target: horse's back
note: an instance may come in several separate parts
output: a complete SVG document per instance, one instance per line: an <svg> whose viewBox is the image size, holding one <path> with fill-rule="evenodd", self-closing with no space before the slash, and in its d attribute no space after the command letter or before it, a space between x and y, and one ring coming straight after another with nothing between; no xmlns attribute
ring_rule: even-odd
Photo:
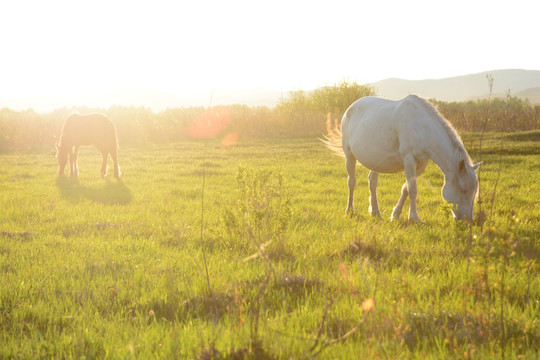
<svg viewBox="0 0 540 360"><path fill-rule="evenodd" d="M94 145L98 145L110 147L117 145L116 134L116 130L112 121L103 115L99 114L87 114L83 115L77 114L73 114L67 118L64 127L62 137L74 145L80 145L85 146Z"/></svg>
<svg viewBox="0 0 540 360"><path fill-rule="evenodd" d="M410 95L402 100L393 100L372 96L362 98L353 103L345 113L344 118L354 126L360 125L370 127L376 127L382 129L386 127L398 126L400 122L407 122L416 121L421 113L425 111L419 106L420 98L415 95Z"/></svg>
<svg viewBox="0 0 540 360"><path fill-rule="evenodd" d="M400 151L409 143L418 144L418 138L421 134L426 114L415 95L396 101L375 97L366 97L358 100L352 104L345 114L342 123L344 142L344 152L346 147L362 165L373 171L388 173L403 171L403 163Z"/></svg>
<svg viewBox="0 0 540 360"><path fill-rule="evenodd" d="M396 120L397 122L396 114L407 98L402 100L396 101L372 96L362 98L353 103L345 113L343 121L347 122L347 126L352 132L359 128L363 129L364 132L373 131L378 133L382 131L387 132L396 126Z"/></svg>

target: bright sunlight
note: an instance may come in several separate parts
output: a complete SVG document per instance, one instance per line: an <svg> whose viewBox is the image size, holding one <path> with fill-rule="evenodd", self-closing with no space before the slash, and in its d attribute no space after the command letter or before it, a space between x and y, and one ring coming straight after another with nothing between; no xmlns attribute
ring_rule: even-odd
<svg viewBox="0 0 540 360"><path fill-rule="evenodd" d="M24 0L0 4L3 57L0 61L0 102L17 109L32 107L50 110L55 107L79 105L107 106L118 104L145 106L144 97L129 96L137 89L148 89L185 98L203 98L206 105L214 90L216 102L228 90L267 88L282 92L298 89L311 89L345 80L366 83L393 77L417 79L446 77L503 68L536 68L538 55L529 37L536 33L536 15L540 9L540 2L529 0L518 0L510 7L504 3L459 1L447 4L424 0L408 1L335 1L330 4L299 1L254 2L245 0L180 2L174 1L98 1L88 2L57 0L47 2Z"/></svg>

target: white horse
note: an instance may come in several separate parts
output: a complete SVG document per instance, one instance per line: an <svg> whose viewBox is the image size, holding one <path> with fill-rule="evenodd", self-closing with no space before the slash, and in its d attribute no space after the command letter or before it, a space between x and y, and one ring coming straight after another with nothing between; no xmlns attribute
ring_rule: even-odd
<svg viewBox="0 0 540 360"><path fill-rule="evenodd" d="M392 213L391 220L399 220L406 198L410 196L409 222L419 222L416 205L417 191L417 178L425 169L431 158L444 173L445 181L442 191L443 198L453 204L452 210L454 218L473 220L473 207L478 188L478 178L475 171L479 168L480 163L473 165L469 156L459 136L450 123L441 116L434 106L424 99L413 94L401 100L395 101L374 97L364 97L351 105L342 118L341 129L329 129L329 134L324 142L332 151L345 156L349 190L347 212L354 212L353 199L356 182L355 168L357 160L369 170L370 205L369 210L372 216L380 216L376 190L379 173L393 173L405 171L406 179L401 191L401 196Z"/></svg>

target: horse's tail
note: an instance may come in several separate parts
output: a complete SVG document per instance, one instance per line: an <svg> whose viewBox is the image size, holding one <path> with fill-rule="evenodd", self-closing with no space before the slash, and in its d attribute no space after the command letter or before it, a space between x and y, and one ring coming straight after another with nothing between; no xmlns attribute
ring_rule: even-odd
<svg viewBox="0 0 540 360"><path fill-rule="evenodd" d="M321 140L325 146L329 149L335 154L342 157L346 157L345 156L342 143L342 130L340 125L336 122L332 123L330 117L327 121L327 134L322 136L324 137Z"/></svg>

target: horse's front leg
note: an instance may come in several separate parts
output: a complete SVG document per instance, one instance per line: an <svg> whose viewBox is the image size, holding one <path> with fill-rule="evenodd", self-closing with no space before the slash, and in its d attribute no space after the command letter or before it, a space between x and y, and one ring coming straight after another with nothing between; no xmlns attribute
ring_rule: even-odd
<svg viewBox="0 0 540 360"><path fill-rule="evenodd" d="M408 193L410 200L409 217L408 218L409 222L419 222L421 221L417 213L416 198L417 200L417 163L412 154L407 154L404 159L405 174L407 179L407 187Z"/></svg>
<svg viewBox="0 0 540 360"><path fill-rule="evenodd" d="M409 194L408 187L408 183L406 180L402 187L400 199L394 208L391 218L391 221L399 220L404 205L407 198ZM430 160L426 160L416 165L415 179L423 173L429 161Z"/></svg>
<svg viewBox="0 0 540 360"><path fill-rule="evenodd" d="M372 171L370 171L368 176L370 195L370 202L369 211L372 216L373 216L381 217L380 211L379 209L377 195L376 191L378 182L378 177L379 173Z"/></svg>

